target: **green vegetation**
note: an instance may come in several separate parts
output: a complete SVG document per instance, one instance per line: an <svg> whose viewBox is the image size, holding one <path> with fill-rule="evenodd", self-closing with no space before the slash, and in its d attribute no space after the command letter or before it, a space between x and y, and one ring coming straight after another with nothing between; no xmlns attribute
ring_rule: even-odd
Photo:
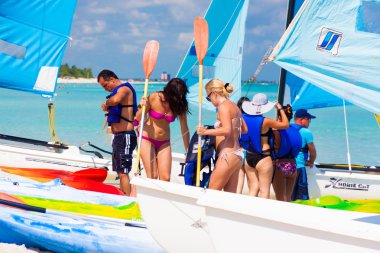
<svg viewBox="0 0 380 253"><path fill-rule="evenodd" d="M63 64L61 67L59 77L63 77L82 78L93 78L92 69L90 68L86 68L82 69L78 68L74 65L71 67L67 64Z"/></svg>

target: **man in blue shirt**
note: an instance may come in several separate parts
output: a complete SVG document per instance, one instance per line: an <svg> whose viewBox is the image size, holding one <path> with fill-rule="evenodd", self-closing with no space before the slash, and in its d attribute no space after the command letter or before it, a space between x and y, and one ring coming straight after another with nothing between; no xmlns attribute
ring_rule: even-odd
<svg viewBox="0 0 380 253"><path fill-rule="evenodd" d="M307 176L305 167L308 166L311 168L313 168L316 157L316 150L315 146L313 142L313 136L311 132L308 128L312 118L316 118L316 117L308 113L306 109L300 109L296 111L294 118L294 126L299 129L300 134L302 138L302 146L301 150L296 158L297 172L297 177L292 196L292 200L300 199L304 200L309 198Z"/></svg>

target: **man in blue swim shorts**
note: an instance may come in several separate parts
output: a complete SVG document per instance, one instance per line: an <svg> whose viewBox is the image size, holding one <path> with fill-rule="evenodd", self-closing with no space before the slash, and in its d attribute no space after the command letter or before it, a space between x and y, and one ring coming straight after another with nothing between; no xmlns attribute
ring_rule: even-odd
<svg viewBox="0 0 380 253"><path fill-rule="evenodd" d="M136 94L134 88L128 83L122 83L118 78L115 73L109 70L102 70L98 75L97 81L105 90L111 92L106 98L108 98L101 105L102 110L106 112L107 121L111 128L114 137L112 145L112 160L113 170L117 172L120 179L120 188L128 197L131 193L131 188L129 175L132 165L132 155L133 151L137 145L137 139L133 124L134 117L137 111Z"/></svg>
<svg viewBox="0 0 380 253"><path fill-rule="evenodd" d="M315 159L317 155L315 146L313 142L313 136L311 132L308 128L312 119L316 117L308 113L307 109L300 109L296 111L294 118L294 127L298 128L302 139L302 146L301 150L296 158L297 171L297 175L291 200L293 201L298 199L305 200L309 199L307 176L305 167L308 166L313 169Z"/></svg>

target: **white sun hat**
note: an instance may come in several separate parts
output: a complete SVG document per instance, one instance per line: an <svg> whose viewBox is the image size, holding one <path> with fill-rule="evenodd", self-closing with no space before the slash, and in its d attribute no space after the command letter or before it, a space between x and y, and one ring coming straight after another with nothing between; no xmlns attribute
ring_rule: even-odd
<svg viewBox="0 0 380 253"><path fill-rule="evenodd" d="M243 102L242 107L243 111L248 114L253 115L260 115L264 114L268 112L272 109L274 108L275 104L274 102L268 101L268 99L266 95L262 93L258 93L253 97L252 101L247 101Z"/></svg>

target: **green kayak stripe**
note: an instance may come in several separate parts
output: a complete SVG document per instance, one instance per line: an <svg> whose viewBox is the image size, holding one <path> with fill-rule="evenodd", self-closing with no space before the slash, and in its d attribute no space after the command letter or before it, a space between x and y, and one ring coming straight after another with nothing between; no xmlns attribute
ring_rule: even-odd
<svg viewBox="0 0 380 253"><path fill-rule="evenodd" d="M48 209L89 215L94 215L106 217L117 218L121 219L138 221L142 221L142 218L138 203L134 201L127 205L119 206L102 205L98 204L86 203L69 201L43 198L18 195L12 195L23 201L27 204Z"/></svg>
<svg viewBox="0 0 380 253"><path fill-rule="evenodd" d="M380 214L380 200L376 199L360 200L343 200L336 196L331 195L328 195L308 200L298 200L293 202L293 203L306 205L326 208L333 209L352 211Z"/></svg>

